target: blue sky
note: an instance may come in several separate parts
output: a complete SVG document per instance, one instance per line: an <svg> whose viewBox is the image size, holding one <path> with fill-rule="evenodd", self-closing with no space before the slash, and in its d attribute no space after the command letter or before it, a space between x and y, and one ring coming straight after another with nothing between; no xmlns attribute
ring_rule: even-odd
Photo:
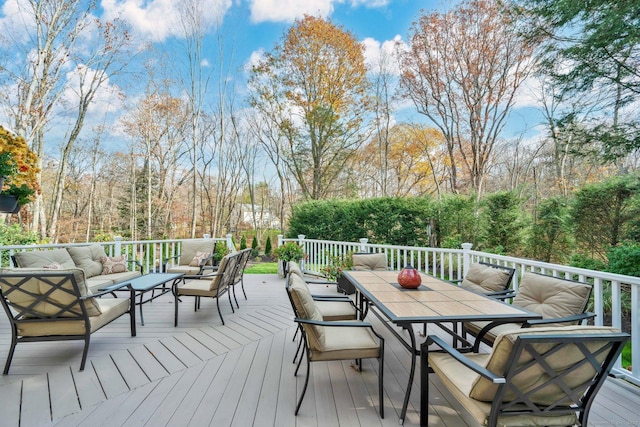
<svg viewBox="0 0 640 427"><path fill-rule="evenodd" d="M234 56L233 63L227 64L231 76L238 82L237 86L245 85L246 77L242 70L252 59L272 49L295 19L307 14L324 17L352 32L366 47L365 57L374 62L381 49L390 49L395 41L406 42L412 24L420 15L421 10L447 9L455 6L456 0L441 1L437 0L98 0L99 7L96 13L102 19L122 18L130 27L135 41L141 45L150 42L160 51L177 52L180 41L179 24L176 20L177 8L185 4L199 3L203 5L202 18L213 24L205 42L206 66L217 66L218 51L215 45L216 37L221 34L227 53L233 48ZM523 130L532 128L540 121L538 116L526 88L518 98L518 109L514 110L504 135L508 138L519 135ZM4 0L0 9L0 29L12 23L19 22L20 5L23 0ZM102 100L91 111L94 117L88 117L88 123L102 123L107 109L113 115L119 114L112 101L113 95L103 95ZM420 118L415 109L407 103L396 114L396 121ZM127 89L136 92L126 94L134 98L144 92L144 87L134 88Z"/></svg>

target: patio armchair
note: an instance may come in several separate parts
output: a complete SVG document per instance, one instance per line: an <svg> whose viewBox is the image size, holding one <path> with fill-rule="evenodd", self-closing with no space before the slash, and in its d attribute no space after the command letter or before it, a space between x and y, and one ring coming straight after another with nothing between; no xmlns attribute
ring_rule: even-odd
<svg viewBox="0 0 640 427"><path fill-rule="evenodd" d="M247 248L240 251L238 255L238 261L236 265L236 269L232 286L233 288L233 294L236 305L239 309L235 291L235 286L240 283L245 300L247 299L246 293L244 287L244 279L243 281L244 272L250 257L252 249L251 248Z"/></svg>
<svg viewBox="0 0 640 427"><path fill-rule="evenodd" d="M463 322L463 336L470 334L476 337L473 347L473 351L477 352L481 342L492 346L498 334L509 330L533 327L575 325L596 315L585 311L588 304L592 289L591 285L571 280L526 271L522 277L518 290L513 297L512 304L543 316L538 320L531 320L521 324L494 322Z"/></svg>
<svg viewBox="0 0 640 427"><path fill-rule="evenodd" d="M0 300L11 325L11 343L3 374L8 374L17 343L28 342L81 340L85 342L79 371L84 371L90 342L90 335L126 313L130 315L131 336L136 336L135 319L135 310L131 303L134 299L134 291L130 290L130 298L97 298L111 291L91 293L85 281L85 274L82 269L76 268L62 270L30 269L5 269L0 272Z"/></svg>
<svg viewBox="0 0 640 427"><path fill-rule="evenodd" d="M216 262L214 258L217 244L213 239L199 239L197 240L185 240L181 242L180 252L178 254L165 258L162 265L162 272L169 273L182 273L188 275L200 275L204 273L205 269L215 270ZM170 261L177 262L177 264L170 264Z"/></svg>
<svg viewBox="0 0 640 427"><path fill-rule="evenodd" d="M314 300L308 291L303 279L296 275L289 275L287 290L295 317L295 321L301 331L306 359L306 376L304 386L296 406L295 415L299 412L309 382L311 362L346 360L354 359L362 369L361 359L377 358L379 363L378 384L378 396L380 408L380 416L384 419L383 390L384 338L378 334L368 322L358 321L328 321L324 320ZM294 375L297 375L303 357L298 360Z"/></svg>
<svg viewBox="0 0 640 427"><path fill-rule="evenodd" d="M574 326L554 327L515 330L498 335L490 354L461 353L437 336L428 336L421 349L421 361L423 368L435 373L451 394L471 415L480 425L492 426L586 426L590 409L595 397L620 354L629 336L607 327ZM429 384L421 384L421 391L428 400Z"/></svg>
<svg viewBox="0 0 640 427"><path fill-rule="evenodd" d="M216 299L216 305L219 316L223 325L225 324L220 308L220 297L226 293L228 294L232 312L235 312L231 299L231 295L228 291L233 282L239 253L237 252L223 257L216 272L205 274L187 275L183 276L182 284L178 282L174 284L172 291L174 295L174 326L178 326L178 316L180 297L185 296L191 296L195 297L194 304L194 311L198 311L200 307L201 297L208 297Z"/></svg>
<svg viewBox="0 0 640 427"><path fill-rule="evenodd" d="M470 265L469 269L464 279L459 281L461 287L475 292L490 296L497 296L508 295L510 291L509 289L515 272L514 268L482 262L478 262Z"/></svg>

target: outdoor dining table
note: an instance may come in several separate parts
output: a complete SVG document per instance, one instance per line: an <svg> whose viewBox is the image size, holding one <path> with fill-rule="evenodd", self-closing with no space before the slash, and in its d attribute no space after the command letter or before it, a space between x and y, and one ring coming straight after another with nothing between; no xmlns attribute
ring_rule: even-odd
<svg viewBox="0 0 640 427"><path fill-rule="evenodd" d="M426 362L426 354L422 354L413 327L414 324L433 324L450 323L454 324L471 321L503 321L507 323L517 323L542 317L537 314L480 294L466 290L452 283L421 273L422 284L417 289L405 289L397 283L398 271L344 271L344 275L356 288L356 302L364 316L369 312L369 306L377 308L373 311L413 356L408 383L401 412L400 421L404 422L416 367L416 357ZM425 391L428 386L428 371L426 366L421 366L420 381L421 387L420 410L420 425L427 425L428 403ZM445 328L455 339L464 340L455 334L456 328ZM398 333L396 326L408 331L408 342L404 334ZM425 345L422 353L427 353Z"/></svg>

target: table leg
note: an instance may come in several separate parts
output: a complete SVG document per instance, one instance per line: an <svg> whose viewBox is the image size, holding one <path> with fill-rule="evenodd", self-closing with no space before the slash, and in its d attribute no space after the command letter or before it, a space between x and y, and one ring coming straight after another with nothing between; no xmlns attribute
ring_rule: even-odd
<svg viewBox="0 0 640 427"><path fill-rule="evenodd" d="M420 378L420 426L428 426L428 405L429 397L428 386L429 388L428 377L429 373L428 366L428 345L426 340L420 345L420 365L421 369Z"/></svg>
<svg viewBox="0 0 640 427"><path fill-rule="evenodd" d="M140 292L140 298L139 307L140 311L141 325L144 326L143 306L143 296L144 292Z"/></svg>
<svg viewBox="0 0 640 427"><path fill-rule="evenodd" d="M415 374L416 364L416 358L420 353L417 348L416 344L417 345L412 325L410 323L408 326L404 325L402 326L409 334L411 342L411 364L410 373L404 400L402 409L400 417L400 422L404 423L405 418L412 385Z"/></svg>

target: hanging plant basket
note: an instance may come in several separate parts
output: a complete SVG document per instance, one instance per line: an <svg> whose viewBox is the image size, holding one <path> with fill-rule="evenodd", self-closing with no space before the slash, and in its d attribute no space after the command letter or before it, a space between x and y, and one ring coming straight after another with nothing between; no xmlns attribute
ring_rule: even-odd
<svg viewBox="0 0 640 427"><path fill-rule="evenodd" d="M11 213L15 210L18 205L17 201L17 197L12 195L6 195L0 194L0 212L7 213Z"/></svg>

